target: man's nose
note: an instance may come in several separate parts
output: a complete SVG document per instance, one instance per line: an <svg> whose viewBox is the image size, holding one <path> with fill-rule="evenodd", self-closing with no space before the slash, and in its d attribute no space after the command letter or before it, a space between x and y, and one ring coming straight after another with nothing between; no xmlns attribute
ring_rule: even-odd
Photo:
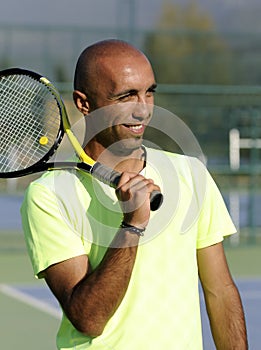
<svg viewBox="0 0 261 350"><path fill-rule="evenodd" d="M134 109L133 112L133 118L140 120L143 120L151 116L151 114L152 106L143 101L144 102L139 102L135 103Z"/></svg>

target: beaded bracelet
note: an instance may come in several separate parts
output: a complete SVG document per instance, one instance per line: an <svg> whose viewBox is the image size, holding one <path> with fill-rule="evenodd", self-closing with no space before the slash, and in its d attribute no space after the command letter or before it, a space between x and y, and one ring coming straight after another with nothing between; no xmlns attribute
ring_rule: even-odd
<svg viewBox="0 0 261 350"><path fill-rule="evenodd" d="M120 226L120 228L122 228L129 232L137 234L139 236L144 236L144 234L145 228L139 228L132 225L128 224L123 221L122 222Z"/></svg>

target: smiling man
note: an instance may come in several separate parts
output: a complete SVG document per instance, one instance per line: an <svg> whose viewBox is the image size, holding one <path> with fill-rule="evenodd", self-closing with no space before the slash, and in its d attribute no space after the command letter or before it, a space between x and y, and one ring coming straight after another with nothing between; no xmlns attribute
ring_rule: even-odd
<svg viewBox="0 0 261 350"><path fill-rule="evenodd" d="M198 275L202 283L214 341L218 350L247 350L245 322L240 297L229 271L222 244L223 237L235 233L235 228L229 216L221 196L213 180L201 163L195 159L149 148L143 146L143 133L152 116L156 83L151 65L144 54L126 42L115 40L106 40L92 45L83 51L76 66L73 98L76 106L85 118L87 133L85 151L92 158L122 173L117 189L112 193L108 187L81 171L57 170L45 174L29 186L22 208L23 227L35 275L39 278L44 278L63 309L63 317L57 337L58 349L171 350L202 350L202 341L198 284ZM152 191L159 191L158 183L164 193L163 206L153 215L150 210L150 195ZM182 229L184 223L191 216L190 221L185 233ZM159 166L167 158L169 167Z"/></svg>

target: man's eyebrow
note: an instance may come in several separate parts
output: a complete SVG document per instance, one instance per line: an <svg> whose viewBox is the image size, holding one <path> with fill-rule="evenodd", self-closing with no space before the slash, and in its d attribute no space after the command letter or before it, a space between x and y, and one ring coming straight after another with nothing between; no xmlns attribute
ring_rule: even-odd
<svg viewBox="0 0 261 350"><path fill-rule="evenodd" d="M153 84L152 84L148 90L149 91L150 90L151 91L152 90L156 90L157 86L157 84L155 83Z"/></svg>

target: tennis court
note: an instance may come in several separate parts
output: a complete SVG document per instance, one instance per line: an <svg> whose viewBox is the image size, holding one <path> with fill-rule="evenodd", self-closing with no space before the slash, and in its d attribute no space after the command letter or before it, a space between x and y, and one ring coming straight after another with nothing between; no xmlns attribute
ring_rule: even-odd
<svg viewBox="0 0 261 350"><path fill-rule="evenodd" d="M0 275L0 294L1 326L0 333L2 348L6 350L11 350L19 348L19 350L50 350L55 349L55 338L61 314L57 303L43 281L36 281L32 275L32 269L29 261L26 252L22 250L0 253L0 262L1 266ZM248 331L250 348L252 350L259 350L261 338L260 332L261 316L261 248L252 246L232 249L230 247L227 251L228 260L238 285L243 302L245 311ZM204 350L215 350L211 337L206 314L204 306L202 306L203 318Z"/></svg>

